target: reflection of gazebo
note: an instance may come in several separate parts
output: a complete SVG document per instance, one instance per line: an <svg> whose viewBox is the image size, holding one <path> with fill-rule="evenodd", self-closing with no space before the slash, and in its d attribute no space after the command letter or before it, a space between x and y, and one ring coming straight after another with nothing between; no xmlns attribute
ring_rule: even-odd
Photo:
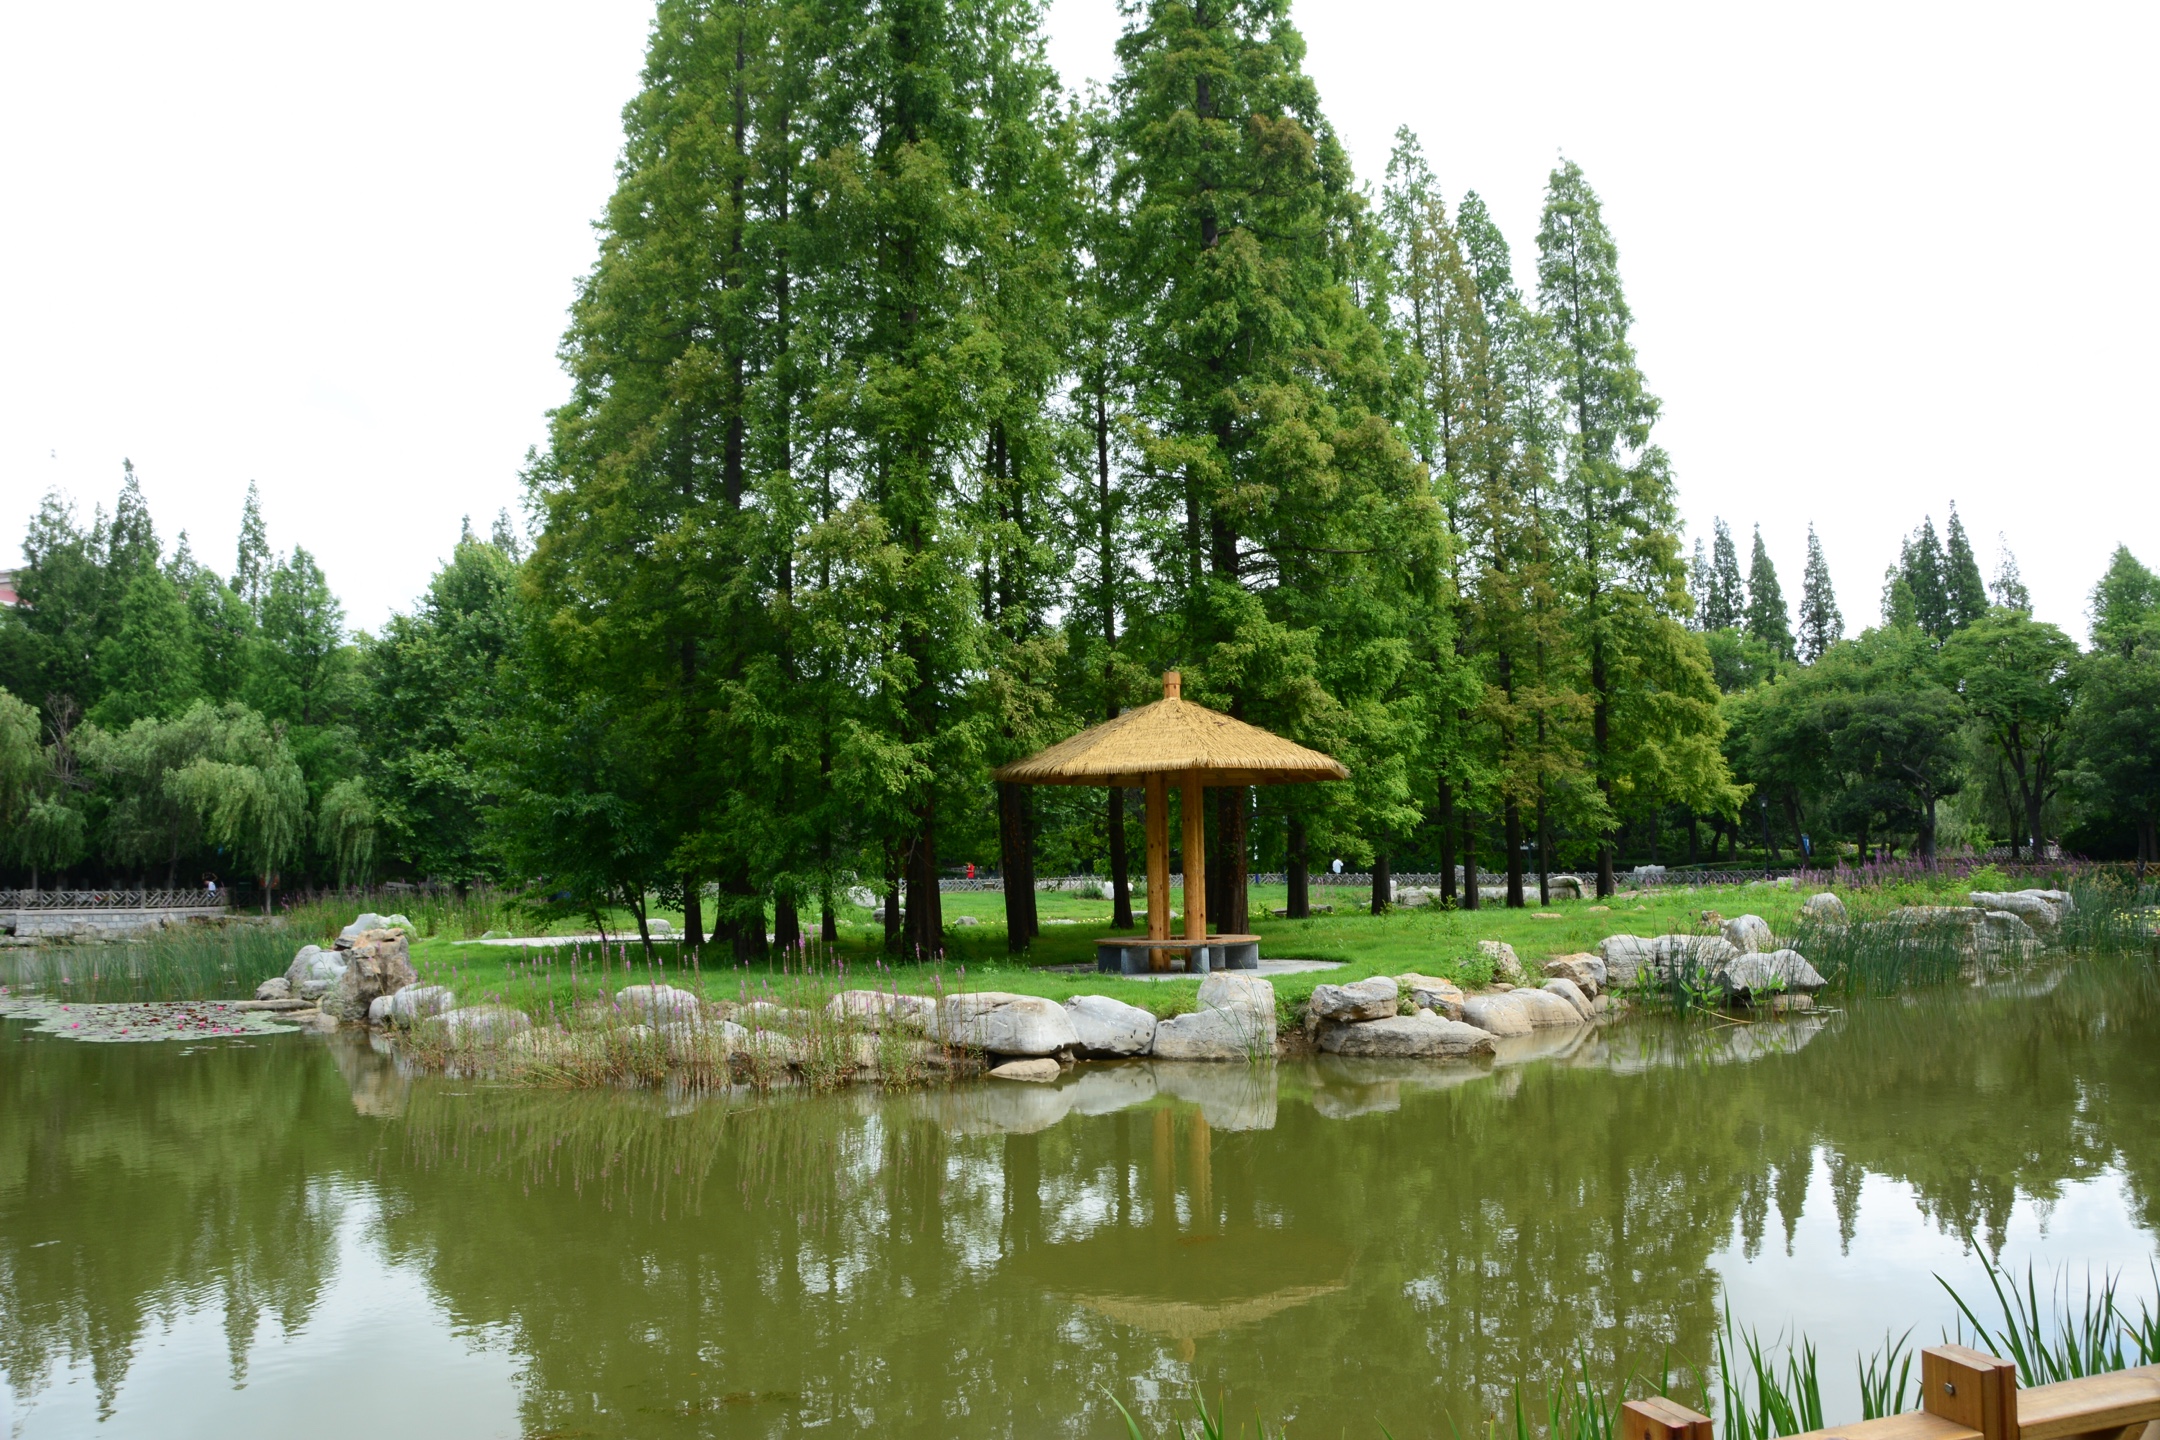
<svg viewBox="0 0 2160 1440"><path fill-rule="evenodd" d="M1253 968L1259 959L1257 936L1209 934L1207 929L1203 787L1260 785L1344 779L1349 772L1336 760L1231 717L1181 700L1179 672L1165 673L1163 699L1128 712L994 772L997 780L1010 783L1136 787L1144 790L1147 840L1148 936L1099 940L1098 965L1105 970L1169 969L1171 956L1185 951L1190 971L1206 972L1212 958L1216 967ZM1175 776L1183 792L1184 937L1172 939L1169 926L1168 786Z"/></svg>

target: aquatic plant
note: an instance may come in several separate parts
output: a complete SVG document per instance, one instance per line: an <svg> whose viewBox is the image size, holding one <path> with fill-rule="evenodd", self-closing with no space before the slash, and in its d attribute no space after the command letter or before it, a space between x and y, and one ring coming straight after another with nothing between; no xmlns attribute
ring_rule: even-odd
<svg viewBox="0 0 2160 1440"><path fill-rule="evenodd" d="M280 925L241 921L221 923L194 923L153 932L141 941L121 945L35 946L0 952L0 983L82 1003L200 1000L247 997L263 979L285 972L294 949L290 934Z"/></svg>
<svg viewBox="0 0 2160 1440"><path fill-rule="evenodd" d="M2073 1296L2067 1271L2057 1274L2044 1307L2029 1263L2023 1289L1982 1249L1976 1247L2000 1316L1993 1325L1982 1320L1972 1304L1937 1276L1956 1305L1963 1323L1972 1327L1976 1347L2013 1360L2025 1387L2160 1362L2160 1314L2142 1303L2139 1319L2132 1321L2121 1306L2118 1277L2107 1273L2096 1282L2088 1271L2082 1295ZM2160 1292L2160 1268L2154 1271L2155 1289Z"/></svg>

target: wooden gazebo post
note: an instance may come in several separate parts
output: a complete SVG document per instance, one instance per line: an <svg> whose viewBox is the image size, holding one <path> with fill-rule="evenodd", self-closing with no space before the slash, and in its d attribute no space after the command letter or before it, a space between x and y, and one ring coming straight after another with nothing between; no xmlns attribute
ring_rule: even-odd
<svg viewBox="0 0 2160 1440"><path fill-rule="evenodd" d="M1099 785L1143 789L1147 841L1148 935L1098 941L1101 967L1131 970L1142 957L1148 970L1167 969L1174 953L1184 952L1190 969L1204 971L1213 964L1247 968L1258 964L1258 936L1209 934L1207 921L1204 788L1337 780L1349 773L1336 760L1233 718L1183 701L1179 672L1164 673L1162 701L1135 709L994 773L1001 783ZM1184 925L1183 938L1171 938L1168 795L1173 775L1181 792Z"/></svg>

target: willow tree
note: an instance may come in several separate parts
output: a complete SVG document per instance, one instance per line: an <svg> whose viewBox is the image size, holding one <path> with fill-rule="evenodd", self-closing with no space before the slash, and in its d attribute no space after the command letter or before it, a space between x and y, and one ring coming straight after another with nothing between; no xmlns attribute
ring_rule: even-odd
<svg viewBox="0 0 2160 1440"><path fill-rule="evenodd" d="M1322 113L1285 0L1156 0L1134 9L1117 46L1120 70L1112 85L1113 201L1124 220L1113 269L1134 337L1138 511L1153 518L1147 541L1157 586L1140 627L1148 650L1191 671L1188 693L1230 713L1322 745L1352 765L1403 776L1356 800L1366 827L1384 834L1411 803L1399 759L1412 735L1418 682L1408 634L1419 588L1436 584L1444 531L1421 470L1386 419L1396 377L1386 345L1350 285L1366 239L1361 205L1344 151ZM1216 796L1210 912L1228 930L1246 925L1248 792L1225 787Z"/></svg>

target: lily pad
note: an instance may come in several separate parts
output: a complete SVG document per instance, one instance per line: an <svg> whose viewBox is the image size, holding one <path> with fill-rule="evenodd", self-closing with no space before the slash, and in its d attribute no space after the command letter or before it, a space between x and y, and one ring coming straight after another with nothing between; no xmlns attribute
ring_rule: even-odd
<svg viewBox="0 0 2160 1440"><path fill-rule="evenodd" d="M37 993L11 994L0 986L0 1020L28 1021L34 1031L82 1041L116 1043L191 1040L291 1032L291 1021L282 1013L238 1010L232 1002L206 1001L94 1004L68 1002Z"/></svg>

